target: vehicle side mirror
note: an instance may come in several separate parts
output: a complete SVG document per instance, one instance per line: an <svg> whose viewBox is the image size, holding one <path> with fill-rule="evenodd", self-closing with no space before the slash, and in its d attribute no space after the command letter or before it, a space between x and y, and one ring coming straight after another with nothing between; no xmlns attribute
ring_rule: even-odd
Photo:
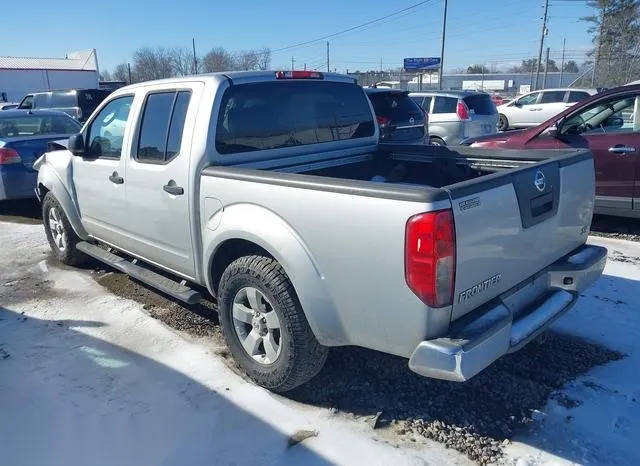
<svg viewBox="0 0 640 466"><path fill-rule="evenodd" d="M517 107L522 107L522 103L520 103L520 102L516 100L517 101L513 101L513 105Z"/></svg>
<svg viewBox="0 0 640 466"><path fill-rule="evenodd" d="M555 138L559 136L562 121L556 121L549 126L546 131L550 136Z"/></svg>
<svg viewBox="0 0 640 466"><path fill-rule="evenodd" d="M86 154L85 147L84 135L82 133L78 133L70 136L68 143L68 150L75 156L83 156Z"/></svg>

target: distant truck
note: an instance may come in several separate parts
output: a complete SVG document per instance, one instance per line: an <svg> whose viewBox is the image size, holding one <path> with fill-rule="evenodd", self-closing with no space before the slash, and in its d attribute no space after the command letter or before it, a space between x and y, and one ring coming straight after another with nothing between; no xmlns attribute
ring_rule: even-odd
<svg viewBox="0 0 640 466"><path fill-rule="evenodd" d="M44 91L27 94L18 105L18 109L45 109L62 111L81 122L85 121L97 107L111 92L110 90L94 89L67 89L63 90L54 90Z"/></svg>
<svg viewBox="0 0 640 466"><path fill-rule="evenodd" d="M594 168L590 151L505 151L464 148L453 150L428 146L378 144L379 130L373 110L362 88L348 76L301 71L273 72L264 71L213 74L141 83L118 89L102 103L80 132L38 160L37 194L42 202L45 231L54 255L65 264L77 264L90 255L177 299L193 304L202 299L197 286L204 287L216 298L223 334L235 360L257 384L279 393L310 380L323 366L330 346L357 345L408 358L410 369L421 375L454 381L466 381L503 355L526 345L575 304L580 294L602 274L606 259L605 248L586 245L594 201Z"/></svg>

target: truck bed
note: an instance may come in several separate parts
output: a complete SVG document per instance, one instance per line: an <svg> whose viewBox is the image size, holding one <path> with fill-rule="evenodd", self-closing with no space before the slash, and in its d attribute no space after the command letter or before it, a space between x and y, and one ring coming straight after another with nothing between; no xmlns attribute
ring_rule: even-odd
<svg viewBox="0 0 640 466"><path fill-rule="evenodd" d="M425 146L398 145L381 147L373 152L299 163L281 160L271 169L227 167L209 167L203 171L202 192L235 193L218 200L222 206L259 202L260 208L278 213L281 220L303 243L340 311L347 334L342 344L354 344L408 357L410 351L420 339L437 337L450 323L513 288L531 283L536 273L585 243L590 223L595 189L592 157L589 151L498 151L468 147L444 148ZM409 218L418 213L451 208L454 218L456 242L456 275L452 306L437 313L422 313L411 304L414 299L405 282L404 269L405 228ZM535 287L518 305L525 307L545 293L544 286L536 282ZM384 325L385 315L392 311L402 322L393 327L394 336ZM541 190L535 187L535 178L538 171L545 172L546 183ZM389 289L390 294L370 293L371 289ZM372 182L373 177L383 177L394 182ZM369 324L363 322L362 312L368 312Z"/></svg>

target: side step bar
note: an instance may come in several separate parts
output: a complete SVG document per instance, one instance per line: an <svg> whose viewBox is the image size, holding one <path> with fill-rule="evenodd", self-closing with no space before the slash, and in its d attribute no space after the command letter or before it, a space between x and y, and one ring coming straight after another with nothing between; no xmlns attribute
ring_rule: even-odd
<svg viewBox="0 0 640 466"><path fill-rule="evenodd" d="M162 292L188 304L197 304L201 299L201 294L198 292L182 284L133 263L123 258L95 245L85 242L80 242L75 246L80 251L116 269L121 271L142 282Z"/></svg>

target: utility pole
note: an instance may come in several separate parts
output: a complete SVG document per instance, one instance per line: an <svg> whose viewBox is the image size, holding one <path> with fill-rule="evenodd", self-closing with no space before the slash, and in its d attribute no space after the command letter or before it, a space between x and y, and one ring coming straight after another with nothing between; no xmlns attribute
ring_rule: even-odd
<svg viewBox="0 0 640 466"><path fill-rule="evenodd" d="M541 33L539 50L538 59L536 65L536 72L535 87L534 91L538 89L538 85L540 69L541 62L542 58L542 54L544 42L544 38L547 32L547 16L548 12L549 0L545 0L543 19Z"/></svg>
<svg viewBox="0 0 640 466"><path fill-rule="evenodd" d="M381 56L380 61L380 71L382 74L383 70L383 60Z"/></svg>
<svg viewBox="0 0 640 466"><path fill-rule="evenodd" d="M129 84L132 84L132 79L131 68L130 63L127 63L128 75L129 80Z"/></svg>
<svg viewBox="0 0 640 466"><path fill-rule="evenodd" d="M195 44L195 38L192 38L193 58L194 75L198 73L198 67L196 51Z"/></svg>
<svg viewBox="0 0 640 466"><path fill-rule="evenodd" d="M294 63L295 61L293 55L291 58L291 70L294 71Z"/></svg>
<svg viewBox="0 0 640 466"><path fill-rule="evenodd" d="M548 72L549 64L549 57L550 49L551 48L547 47L546 52L545 62L545 66L543 78L543 83L542 87L543 89L546 88L547 72Z"/></svg>
<svg viewBox="0 0 640 466"><path fill-rule="evenodd" d="M307 65L308 64L304 63L304 71L308 70L307 69Z"/></svg>
<svg viewBox="0 0 640 466"><path fill-rule="evenodd" d="M560 80L559 87L562 87L563 83L564 65L565 59L566 39L565 37L563 40L562 58L561 61L560 76Z"/></svg>
<svg viewBox="0 0 640 466"><path fill-rule="evenodd" d="M447 0L444 0L444 9L443 18L442 33L441 44L440 65L438 74L439 78L439 82L438 84L440 91L442 88L442 80L444 60L445 41L446 33L447 9Z"/></svg>
<svg viewBox="0 0 640 466"><path fill-rule="evenodd" d="M326 58L327 64L327 72L330 72L330 58L329 45L329 41L327 41L326 46L327 52L326 50L327 56L327 60Z"/></svg>

